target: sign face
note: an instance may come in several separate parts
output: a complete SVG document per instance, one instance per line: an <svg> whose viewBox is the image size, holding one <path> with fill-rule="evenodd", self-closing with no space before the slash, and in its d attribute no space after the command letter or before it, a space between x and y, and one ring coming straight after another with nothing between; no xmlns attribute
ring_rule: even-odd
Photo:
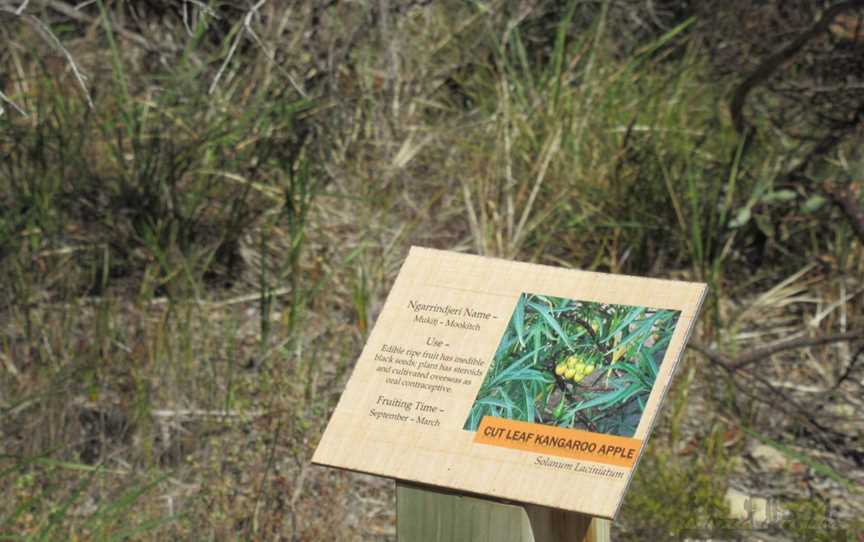
<svg viewBox="0 0 864 542"><path fill-rule="evenodd" d="M707 290L704 284L585 272L414 247L408 255L312 460L316 463L494 497L579 512L612 519L616 514Z"/></svg>

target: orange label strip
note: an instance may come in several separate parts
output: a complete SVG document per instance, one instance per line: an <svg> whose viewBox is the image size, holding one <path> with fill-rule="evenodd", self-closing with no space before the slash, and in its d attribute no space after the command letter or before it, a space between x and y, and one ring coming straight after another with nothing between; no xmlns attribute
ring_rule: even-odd
<svg viewBox="0 0 864 542"><path fill-rule="evenodd" d="M486 416L482 420L475 434L474 442L536 453L589 461L631 468L636 462L642 442L638 439L604 434Z"/></svg>

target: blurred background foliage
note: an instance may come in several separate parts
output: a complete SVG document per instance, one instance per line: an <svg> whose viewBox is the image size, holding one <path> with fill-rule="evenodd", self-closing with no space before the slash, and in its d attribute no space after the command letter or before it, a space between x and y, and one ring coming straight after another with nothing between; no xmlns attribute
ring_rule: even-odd
<svg viewBox="0 0 864 542"><path fill-rule="evenodd" d="M859 537L862 502L862 293L864 224L861 145L864 85L861 1L514 0L126 1L0 0L0 472L0 538L14 540L153 539L247 539L340 540L393 538L393 488L387 481L309 467L313 448L409 245L415 244L598 271L704 281L712 288L687 357L615 529L620 537L666 539L736 514L732 490L784 503L797 514L759 535L803 541L815 519L829 523L835 540Z"/></svg>

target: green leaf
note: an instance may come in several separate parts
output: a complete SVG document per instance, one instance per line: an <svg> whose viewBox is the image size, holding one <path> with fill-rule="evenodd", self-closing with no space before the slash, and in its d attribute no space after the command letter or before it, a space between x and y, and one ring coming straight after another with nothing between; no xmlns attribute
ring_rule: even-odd
<svg viewBox="0 0 864 542"><path fill-rule="evenodd" d="M514 409L518 409L509 395L503 387L496 390L502 396L503 402L505 405L504 409L505 409L507 419L514 419L513 412Z"/></svg>
<svg viewBox="0 0 864 542"><path fill-rule="evenodd" d="M543 347L542 338L542 333L539 326L536 325L532 327L531 333L532 337L534 346L534 355L533 362L535 365L538 361L540 351Z"/></svg>
<svg viewBox="0 0 864 542"><path fill-rule="evenodd" d="M643 339L639 342L643 342L651 332L655 324L660 320L668 317L667 311L661 311L641 322L640 323L638 328L629 335L624 337L620 343L614 348L619 349L624 348L637 339Z"/></svg>
<svg viewBox="0 0 864 542"><path fill-rule="evenodd" d="M692 16L685 20L678 25L674 27L651 43L643 47L635 52L635 60L631 63L640 62L645 58L650 58L653 53L675 38L679 34L683 32L696 21L696 17Z"/></svg>
<svg viewBox="0 0 864 542"><path fill-rule="evenodd" d="M482 407L477 405L476 401L469 414L469 417L465 424L463 428L465 430L472 431L476 431L479 424L480 416L480 412L482 411Z"/></svg>
<svg viewBox="0 0 864 542"><path fill-rule="evenodd" d="M601 395L587 401L580 403L576 406L576 411L578 411L597 406L602 410L605 410L616 405L624 402L643 389L639 384L632 383L627 386Z"/></svg>
<svg viewBox="0 0 864 542"><path fill-rule="evenodd" d="M754 218L755 223L759 229L766 237L771 238L775 237L775 230L774 225L770 217L763 214L757 214Z"/></svg>
<svg viewBox="0 0 864 542"><path fill-rule="evenodd" d="M828 199L820 195L813 195L805 201L801 208L803 212L808 213L812 213L817 211L824 206Z"/></svg>
<svg viewBox="0 0 864 542"><path fill-rule="evenodd" d="M526 361L533 357L535 352L532 351L512 363L505 369L494 376L489 382L489 387L494 387L504 382L516 379L518 379L522 371L526 370L536 372L536 370L528 368Z"/></svg>
<svg viewBox="0 0 864 542"><path fill-rule="evenodd" d="M525 402L525 408L524 412L525 416L525 421L534 422L535 416L535 411L534 396L526 383L522 381L521 385L523 393L523 398Z"/></svg>
<svg viewBox="0 0 864 542"><path fill-rule="evenodd" d="M557 406L553 413L554 418L558 420L560 419L562 414L564 411L566 401L565 401L563 397L561 397Z"/></svg>
<svg viewBox="0 0 864 542"><path fill-rule="evenodd" d="M554 312L559 313L569 311L571 310L571 305L574 304L572 300L565 298L553 298L556 299L554 310Z"/></svg>
<svg viewBox="0 0 864 542"><path fill-rule="evenodd" d="M524 347L525 345L524 338L524 318L525 298L525 294L519 296L513 316L513 321L514 325L520 345Z"/></svg>
<svg viewBox="0 0 864 542"><path fill-rule="evenodd" d="M568 348L572 350L572 346L567 336L557 321L546 306L536 303L530 302L529 306L538 312L540 315L557 334L561 338Z"/></svg>
<svg viewBox="0 0 864 542"><path fill-rule="evenodd" d="M794 190L782 189L776 191L770 192L762 196L760 199L763 203L786 202L796 199L798 195Z"/></svg>
<svg viewBox="0 0 864 542"><path fill-rule="evenodd" d="M479 399L474 404L479 405L489 408L491 415L498 416L498 412L496 408L500 409L505 410L510 406L512 408L507 402L497 398L491 397L486 397Z"/></svg>
<svg viewBox="0 0 864 542"><path fill-rule="evenodd" d="M611 339L612 337L631 323L645 311L645 307L638 307L632 309L623 320L619 323L607 334L603 337L600 341L605 343Z"/></svg>
<svg viewBox="0 0 864 542"><path fill-rule="evenodd" d="M626 375L630 377L628 380L634 383L640 384L644 390L650 391L653 384L653 380L636 366L630 363L624 363L622 362L615 365L615 369L623 371Z"/></svg>
<svg viewBox="0 0 864 542"><path fill-rule="evenodd" d="M639 354L647 368L649 369L651 377L656 380L656 377L659 371L659 370L653 355L648 351L642 350Z"/></svg>
<svg viewBox="0 0 864 542"><path fill-rule="evenodd" d="M507 352L513 344L514 340L511 333L507 332L509 333L505 333L500 342L495 354L495 360L497 361L503 359L507 354Z"/></svg>
<svg viewBox="0 0 864 542"><path fill-rule="evenodd" d="M738 210L735 217L729 222L728 227L732 229L738 228L745 225L750 220L751 216L751 209L748 207L743 207Z"/></svg>
<svg viewBox="0 0 864 542"><path fill-rule="evenodd" d="M663 333L658 341L647 350L653 354L658 352L665 351L671 339L671 332L667 333Z"/></svg>

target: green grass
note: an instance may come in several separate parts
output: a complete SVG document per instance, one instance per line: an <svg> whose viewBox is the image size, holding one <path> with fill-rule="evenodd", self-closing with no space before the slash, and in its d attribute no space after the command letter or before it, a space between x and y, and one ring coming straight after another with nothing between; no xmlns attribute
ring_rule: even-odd
<svg viewBox="0 0 864 542"><path fill-rule="evenodd" d="M0 134L0 489L0 538L15 540L362 538L368 525L391 525L383 511L392 493L344 474L309 468L308 460L409 245L418 244L583 269L707 281L712 292L696 334L730 352L798 331L803 313L824 330L855 327L864 251L836 212L781 179L791 157L767 136L743 145L722 105L734 80L717 75L695 37L700 20L683 19L634 48L621 49L614 9L608 2L586 26L576 1L547 12L510 13L496 3L458 2L394 12L386 22L352 3L317 13L311 2L289 18L275 3L245 14L217 1L210 16L197 5L186 20L166 16L147 33L112 2L85 8L91 23L71 22L51 13L53 30L87 80L80 85L65 54L19 18L1 33L0 91L27 115L4 103ZM790 451L801 420L770 420L757 401L735 393L730 377L689 357L687 374L630 491L621 522L621 536L683 532L695 522L724 517L722 500L733 460L718 436L732 418ZM636 402L656 367L632 347L614 372L613 395L598 395L557 415L572 426L578 409L599 423L623 397ZM490 412L517 408L536 415L548 406L551 371L534 366L529 378L483 384ZM532 333L558 333L538 309L513 322L507 360L530 353ZM833 345L818 355L828 367L816 372L803 354L787 373L825 379L851 354ZM586 345L574 326L560 332L555 354ZM167 48L145 53L121 34L121 27ZM830 171L857 172L858 162L839 154ZM626 313L602 321L599 334L612 336ZM678 455L685 438L704 443L693 456ZM686 405L696 402L707 419L694 421ZM787 532L804 532L792 519Z"/></svg>

